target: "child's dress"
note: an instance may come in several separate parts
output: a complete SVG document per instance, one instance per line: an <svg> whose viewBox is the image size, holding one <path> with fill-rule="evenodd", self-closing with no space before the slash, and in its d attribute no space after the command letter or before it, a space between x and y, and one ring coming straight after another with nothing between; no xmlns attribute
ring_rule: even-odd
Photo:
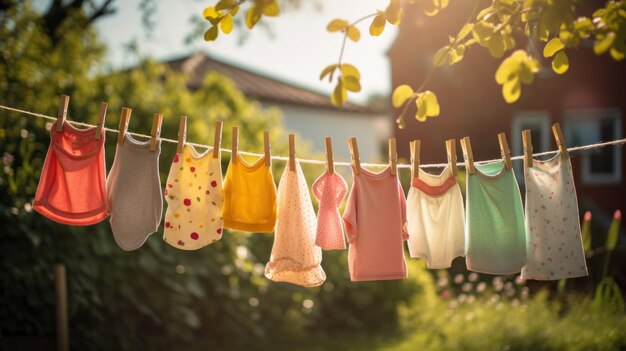
<svg viewBox="0 0 626 351"><path fill-rule="evenodd" d="M278 282L286 282L307 287L319 286L325 281L326 276L321 266L322 256L321 249L315 245L316 219L307 184L298 162L296 161L296 171L290 171L288 164L283 173L278 190L278 216L273 246L270 259L265 268L265 275L268 279Z"/></svg>
<svg viewBox="0 0 626 351"><path fill-rule="evenodd" d="M90 225L100 222L108 216L108 207L105 182L106 178L105 155L104 143L105 139L104 132L99 140L95 139L96 127L85 129L78 129L65 121L61 132L56 132L56 126L58 122L54 122L50 130L51 138L50 144L43 167L41 177L36 193L33 207L36 211L53 220L61 223L73 225Z"/></svg>
<svg viewBox="0 0 626 351"><path fill-rule="evenodd" d="M525 172L526 196L527 263L522 269L521 277L525 279L550 280L564 279L584 276L588 276L582 242L577 201L570 159L563 159L559 153L553 158L547 161L533 160L533 166L528 168Z"/></svg>
<svg viewBox="0 0 626 351"><path fill-rule="evenodd" d="M396 175L392 176L389 167L379 173L374 173L362 167L358 176L353 169L353 183L343 217L349 244L349 251L348 256L351 281L362 281L403 279L407 277L407 269L404 256L404 240L409 239L406 230L406 202L402 187Z"/></svg>
<svg viewBox="0 0 626 351"><path fill-rule="evenodd" d="M265 157L261 157L253 164L248 163L238 154L237 163L230 161L224 182L224 203L222 215L224 219L224 226L230 229L251 232L273 232L276 221L276 188L270 166L265 163Z"/></svg>
<svg viewBox="0 0 626 351"><path fill-rule="evenodd" d="M157 230L161 221L163 204L159 171L160 141L157 141L155 152L150 150L150 141L140 142L133 139L130 134L126 133L124 143L117 145L114 162L107 178L107 191L111 214L110 222L114 238L119 247L126 251L135 250L142 246L148 237Z"/></svg>
<svg viewBox="0 0 626 351"><path fill-rule="evenodd" d="M474 174L468 174L466 181L467 192L466 217L466 261L467 269L475 272L499 275L519 273L526 262L526 243L522 203L518 185L513 171L504 169L503 162L484 165L476 165Z"/></svg>
<svg viewBox="0 0 626 351"><path fill-rule="evenodd" d="M164 193L168 206L165 217L164 241L177 248L185 250L196 250L220 239L222 235L222 221L221 212L223 195L222 190L221 165L219 158L214 158L211 147L202 155L198 154L192 146L185 145L182 152L175 155L167 181Z"/></svg>
<svg viewBox="0 0 626 351"><path fill-rule="evenodd" d="M409 237L408 245L411 257L417 257L425 259L429 269L440 269L449 268L453 259L465 255L464 224L464 208L461 190L449 167L446 167L440 175L432 175L419 170L419 177L412 180L412 185L408 193L407 206L407 217Z"/></svg>
<svg viewBox="0 0 626 351"><path fill-rule="evenodd" d="M331 250L335 249L342 250L346 248L343 230L340 215L338 210L347 192L348 188L346 182L339 174L324 172L312 185L313 194L319 202L319 206L317 218L317 227L315 244L325 250Z"/></svg>

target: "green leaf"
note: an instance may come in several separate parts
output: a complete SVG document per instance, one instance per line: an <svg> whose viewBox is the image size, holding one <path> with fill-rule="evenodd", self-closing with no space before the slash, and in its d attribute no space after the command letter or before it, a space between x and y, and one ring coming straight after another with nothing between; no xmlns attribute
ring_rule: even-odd
<svg viewBox="0 0 626 351"><path fill-rule="evenodd" d="M224 34L228 34L232 32L233 26L233 19L231 15L232 14L226 14L222 19L220 22L220 28Z"/></svg>
<svg viewBox="0 0 626 351"><path fill-rule="evenodd" d="M608 251L613 251L617 244L618 238L621 219L621 211L617 210L614 214L607 236L606 246Z"/></svg>
<svg viewBox="0 0 626 351"><path fill-rule="evenodd" d="M442 66L446 63L448 55L448 51L450 50L450 46L447 45L437 50L433 58L433 65L436 67Z"/></svg>
<svg viewBox="0 0 626 351"><path fill-rule="evenodd" d="M465 24L459 32L457 36L457 41L460 41L464 39L470 34L473 27L473 24L471 23L467 23L469 24Z"/></svg>
<svg viewBox="0 0 626 351"><path fill-rule="evenodd" d="M401 21L404 15L404 12L399 2L391 2L389 6L387 8L385 12L385 17L388 22L393 25L398 25Z"/></svg>
<svg viewBox="0 0 626 351"><path fill-rule="evenodd" d="M346 76L348 77L344 77L344 85L347 91L358 92L361 90L359 79L354 76Z"/></svg>
<svg viewBox="0 0 626 351"><path fill-rule="evenodd" d="M512 103L518 100L521 94L521 87L519 79L517 77L505 83L502 88L502 93L504 98L507 103Z"/></svg>
<svg viewBox="0 0 626 351"><path fill-rule="evenodd" d="M434 117L439 115L440 113L440 106L437 99L436 95L431 91L426 91L421 95L420 100L421 98L424 102L426 107L426 115L429 117Z"/></svg>
<svg viewBox="0 0 626 351"><path fill-rule="evenodd" d="M336 32L345 30L349 26L349 22L347 20L339 19L333 19L327 26L327 31L330 32Z"/></svg>
<svg viewBox="0 0 626 351"><path fill-rule="evenodd" d="M617 45L610 49L610 54L614 60L619 61L623 60L626 55L626 50L625 50L622 48L621 50L617 48Z"/></svg>
<svg viewBox="0 0 626 351"><path fill-rule="evenodd" d="M386 23L385 13L381 13L374 17L374 18L369 28L370 35L375 36L379 36L384 30Z"/></svg>
<svg viewBox="0 0 626 351"><path fill-rule="evenodd" d="M204 36L204 40L208 42L217 40L218 34L218 28L215 26L213 26L205 32Z"/></svg>
<svg viewBox="0 0 626 351"><path fill-rule="evenodd" d="M261 12L259 8L256 4L253 4L246 14L246 17L245 22L248 29L252 29L258 22L261 18Z"/></svg>
<svg viewBox="0 0 626 351"><path fill-rule="evenodd" d="M461 44L451 50L448 56L448 65L452 65L462 60L464 56L465 49L465 45Z"/></svg>
<svg viewBox="0 0 626 351"><path fill-rule="evenodd" d="M517 59L512 56L510 56L503 61L498 68L495 75L495 79L497 83L501 85L513 79L520 67L521 61Z"/></svg>
<svg viewBox="0 0 626 351"><path fill-rule="evenodd" d="M215 8L213 7L206 7L203 11L203 17L207 19L210 18L214 18L218 17L218 14Z"/></svg>
<svg viewBox="0 0 626 351"><path fill-rule="evenodd" d="M476 17L477 20L483 20L488 19L491 15L495 13L495 9L491 6L488 7L480 11Z"/></svg>
<svg viewBox="0 0 626 351"><path fill-rule="evenodd" d="M220 0L215 6L215 10L218 11L229 9L236 5L236 1L234 0Z"/></svg>
<svg viewBox="0 0 626 351"><path fill-rule="evenodd" d="M481 46L486 47L488 46L490 37L493 33L494 28L492 24L483 21L475 23L471 30L473 37Z"/></svg>
<svg viewBox="0 0 626 351"><path fill-rule="evenodd" d="M500 32L496 32L489 38L488 45L488 50L493 57L495 58L499 58L503 56L505 49L505 44L502 36Z"/></svg>
<svg viewBox="0 0 626 351"><path fill-rule="evenodd" d="M425 100L421 98L421 94L420 97L417 98L415 102L417 107L416 114L415 116L417 120L421 122L425 122L427 118L428 117L426 112L427 110L426 102Z"/></svg>
<svg viewBox="0 0 626 351"><path fill-rule="evenodd" d="M558 38L554 38L548 42L545 46L543 52L543 56L547 58L547 57L551 57L561 50L565 47L564 43Z"/></svg>
<svg viewBox="0 0 626 351"><path fill-rule="evenodd" d="M279 15L280 14L280 10L277 2L275 0L271 2L264 6L262 11L263 15L270 17L275 17Z"/></svg>
<svg viewBox="0 0 626 351"><path fill-rule="evenodd" d="M360 33L359 29L354 26L351 26L347 27L347 34L348 38L355 42L357 42L360 38Z"/></svg>
<svg viewBox="0 0 626 351"><path fill-rule="evenodd" d="M597 40L594 44L594 52L598 55L599 55L609 50L613 44L615 40L615 33L613 32L609 32L603 39L599 40Z"/></svg>
<svg viewBox="0 0 626 351"><path fill-rule="evenodd" d="M343 105L347 99L347 91L344 85L344 81L343 77L340 77L335 88L331 97L331 102L336 105L339 106Z"/></svg>
<svg viewBox="0 0 626 351"><path fill-rule="evenodd" d="M328 75L332 72L337 68L337 64L332 64L324 68L320 75L320 80L323 80L326 75ZM332 75L328 78L332 79Z"/></svg>
<svg viewBox="0 0 626 351"><path fill-rule="evenodd" d="M569 62L567 54L563 51L559 51L556 55L552 62L552 67L554 71L558 74L563 74L568 70L569 66Z"/></svg>
<svg viewBox="0 0 626 351"><path fill-rule="evenodd" d="M340 70L341 70L343 76L352 76L357 78L357 80L360 80L361 76L359 71L354 65L346 63L342 64L341 64Z"/></svg>
<svg viewBox="0 0 626 351"><path fill-rule="evenodd" d="M409 85L401 85L397 87L396 87L392 95L392 105L397 108L401 107L404 103L414 95L414 91L413 90Z"/></svg>

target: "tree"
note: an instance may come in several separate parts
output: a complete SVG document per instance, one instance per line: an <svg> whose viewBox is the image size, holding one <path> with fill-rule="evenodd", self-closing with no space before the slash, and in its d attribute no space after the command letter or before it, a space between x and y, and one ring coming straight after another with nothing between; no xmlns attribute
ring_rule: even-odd
<svg viewBox="0 0 626 351"><path fill-rule="evenodd" d="M522 85L531 84L540 67L537 59L524 49L513 50L519 47L520 37L524 37L526 41L546 42L543 52L544 57L553 57L552 68L558 74L564 74L569 66L566 50L580 47L582 42L592 42L594 52L599 55L607 53L615 60L623 60L626 55L626 1L609 0L597 7L590 17L577 15L585 1L577 0L554 1L550 0L493 0L486 8L481 0L474 0L475 4L465 23L456 34L451 33L449 43L434 53L432 68L416 89L407 85L395 87L392 97L392 106L403 109L396 120L399 128L403 128L405 115L411 103L416 103L416 119L420 121L439 115L440 107L435 93L426 89L433 72L437 67L456 64L463 59L466 48L477 45L488 50L493 57L499 59L507 52L514 51L503 60L495 74L496 82L502 86L502 95L507 103L513 103L520 98ZM386 24L397 25L403 20L405 6L418 6L429 16L433 16L446 9L450 0L391 0L387 8L361 17L354 21L335 19L328 24L327 31L342 33L343 39L338 61L323 69L319 79L327 77L336 84L330 101L340 106L346 101L348 92L360 92L360 75L358 68L342 61L347 39L356 42L362 37L358 25L370 19L369 34L376 37L383 32ZM245 14L246 25L250 30L265 16L277 16L280 12L276 0L220 0L205 9L203 15L211 25L205 36L206 41L216 40L220 30L227 35L232 29L232 17L237 15L241 6L246 2L251 3Z"/></svg>

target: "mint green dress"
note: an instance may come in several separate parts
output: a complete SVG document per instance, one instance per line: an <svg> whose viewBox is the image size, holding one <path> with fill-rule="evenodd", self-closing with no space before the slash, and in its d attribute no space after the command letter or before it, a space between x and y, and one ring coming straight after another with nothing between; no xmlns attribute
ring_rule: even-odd
<svg viewBox="0 0 626 351"><path fill-rule="evenodd" d="M466 208L466 264L468 270L483 273L498 275L519 273L526 262L526 242L524 218L521 196L517 182L513 171L504 169L502 162L484 165L476 165L476 173L467 175L466 186L467 203Z"/></svg>

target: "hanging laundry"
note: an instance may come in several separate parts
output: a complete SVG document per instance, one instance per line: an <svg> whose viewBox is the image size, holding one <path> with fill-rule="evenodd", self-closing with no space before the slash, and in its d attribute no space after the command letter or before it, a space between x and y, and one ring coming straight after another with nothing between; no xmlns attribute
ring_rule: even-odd
<svg viewBox="0 0 626 351"><path fill-rule="evenodd" d="M186 144L183 148L182 153L177 153L174 157L169 175L167 179L164 195L168 205L165 217L164 241L177 248L185 250L197 250L222 238L223 224L221 213L223 196L222 189L221 164L219 158L214 158L211 147L203 154L199 154L192 146Z"/></svg>
<svg viewBox="0 0 626 351"><path fill-rule="evenodd" d="M411 187L408 194L407 203L407 216L409 239L408 244L411 257L425 258L429 269L440 269L449 268L454 258L465 255L464 225L464 207L461 189L448 166L438 175L432 175L420 170L418 178L413 178Z"/></svg>
<svg viewBox="0 0 626 351"><path fill-rule="evenodd" d="M362 281L403 279L407 277L407 269L404 256L403 240L408 240L406 229L406 206L405 197L400 183L396 175L391 176L390 167L385 168L381 173L374 173L362 167L357 176L353 165L353 183L343 217L349 244L349 268L352 281Z"/></svg>
<svg viewBox="0 0 626 351"><path fill-rule="evenodd" d="M340 174L324 172L321 176L316 179L312 186L313 193L319 203L315 244L325 250L342 250L346 248L341 219L338 209L347 193L348 188L346 183Z"/></svg>
<svg viewBox="0 0 626 351"><path fill-rule="evenodd" d="M222 213L224 218L224 226L230 229L251 232L273 232L276 221L276 188L270 166L265 163L265 155L252 164L247 163L242 156L238 154L236 163L230 162L226 174L224 184L224 204Z"/></svg>
<svg viewBox="0 0 626 351"><path fill-rule="evenodd" d="M277 197L278 217L276 224L276 229L270 259L265 268L265 276L272 281L281 282L286 282L306 287L320 286L325 280L326 276L321 266L322 256L321 249L315 245L315 236L317 223L307 184L301 169L300 164L295 161L296 171L289 171L289 164L285 168L279 184Z"/></svg>
<svg viewBox="0 0 626 351"><path fill-rule="evenodd" d="M143 142L133 139L130 134L125 133L123 144L117 144L114 162L107 178L107 192L111 215L110 222L114 238L119 247L127 251L135 250L142 246L148 237L153 233L157 231L161 221L163 204L159 171L160 139L157 143L155 152L150 150L150 140Z"/></svg>
<svg viewBox="0 0 626 351"><path fill-rule="evenodd" d="M584 276L588 275L583 247L579 219L578 206L570 159L557 154L554 158L546 161L533 160L533 166L525 170L526 198L527 264L522 269L521 277L525 279L552 280L564 279Z"/></svg>
<svg viewBox="0 0 626 351"><path fill-rule="evenodd" d="M55 221L66 224L83 226L97 223L108 217L108 207L105 184L106 175L104 142L105 138L103 133L99 140L95 140L96 127L85 129L77 129L65 121L61 132L56 132L56 126L57 122L53 122L50 132L51 136L50 146L46 155L39 184L36 193L33 208L38 212Z"/></svg>
<svg viewBox="0 0 626 351"><path fill-rule="evenodd" d="M520 191L513 170L505 170L503 161L485 165L475 165L475 174L468 174L466 181L466 194L467 198L466 211L466 264L468 270L483 273L499 275L519 273L526 262L526 250L524 220Z"/></svg>

